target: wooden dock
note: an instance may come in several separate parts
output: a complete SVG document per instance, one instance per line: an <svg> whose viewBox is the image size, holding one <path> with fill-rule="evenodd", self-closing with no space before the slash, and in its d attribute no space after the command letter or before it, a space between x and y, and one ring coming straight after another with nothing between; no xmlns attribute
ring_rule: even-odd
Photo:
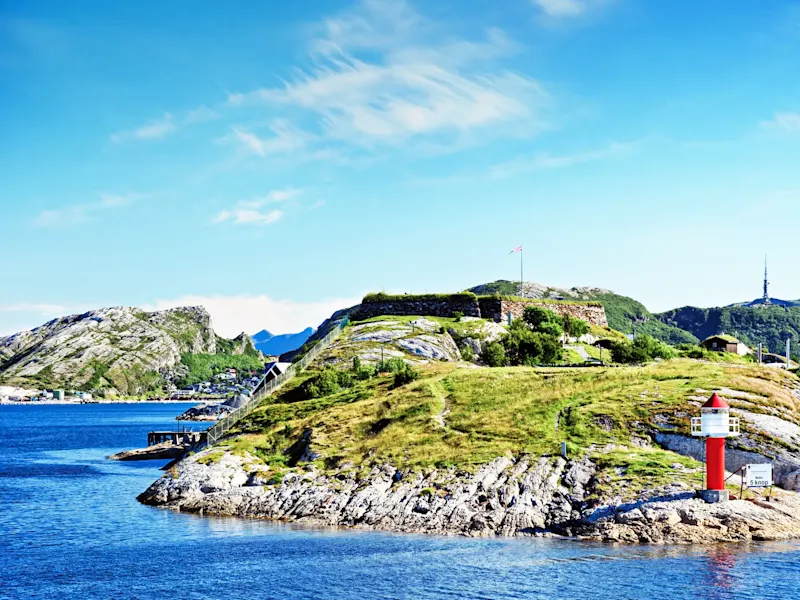
<svg viewBox="0 0 800 600"><path fill-rule="evenodd" d="M148 446L152 446L170 443L177 446L193 446L205 442L207 435L205 431L153 431L148 433Z"/></svg>

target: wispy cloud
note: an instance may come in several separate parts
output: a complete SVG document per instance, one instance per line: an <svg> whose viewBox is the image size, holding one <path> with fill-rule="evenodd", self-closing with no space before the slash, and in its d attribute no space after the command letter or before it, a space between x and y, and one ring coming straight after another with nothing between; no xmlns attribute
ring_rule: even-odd
<svg viewBox="0 0 800 600"><path fill-rule="evenodd" d="M284 210L277 208L271 208L277 203L285 202L300 195L303 191L295 188L283 188L285 189L274 190L265 196L247 200L239 201L234 207L220 211L213 220L215 224L230 222L240 225L268 225L279 221L284 215Z"/></svg>
<svg viewBox="0 0 800 600"><path fill-rule="evenodd" d="M760 125L763 129L782 134L795 134L800 133L800 112L780 112L775 114L771 120L767 121L762 121Z"/></svg>
<svg viewBox="0 0 800 600"><path fill-rule="evenodd" d="M159 118L148 122L137 128L116 133L111 135L111 141L117 143L128 141L162 139L174 133L183 126L220 118L218 113L203 105L197 108L189 110L178 116L168 113Z"/></svg>
<svg viewBox="0 0 800 600"><path fill-rule="evenodd" d="M0 338L20 332L28 330L54 318L68 314L72 309L62 305L50 303L14 303L16 304L0 305Z"/></svg>
<svg viewBox="0 0 800 600"><path fill-rule="evenodd" d="M507 179L533 172L567 168L583 164L625 156L633 153L644 141L634 141L632 142L613 142L604 147L591 150L558 154L543 152L531 155L520 156L512 160L492 165L488 169L457 173L441 177L426 178L409 180L409 184L417 186L435 184L461 184L489 180Z"/></svg>
<svg viewBox="0 0 800 600"><path fill-rule="evenodd" d="M290 153L306 147L311 138L308 134L293 126L284 120L275 120L267 128L266 134L261 137L255 132L249 131L242 127L231 127L231 134L220 139L220 141L225 142L233 141L244 149L246 153L261 156Z"/></svg>
<svg viewBox="0 0 800 600"><path fill-rule="evenodd" d="M425 18L402 0L364 0L356 9L321 23L309 47L310 68L299 71L282 86L231 94L227 103L230 107L268 105L272 111L282 108L292 115L285 122L306 145L323 141L373 149L379 145L395 145L436 136L453 141L468 133L482 132L485 136L524 131L534 132L542 127L543 109L549 99L542 86L532 79L498 67L498 60L516 51L516 44L498 29L489 29L484 40L474 41L448 37L439 24ZM256 137L252 132L236 129L238 140L255 154L264 156L272 151L290 151L297 148L282 134L273 139ZM300 126L310 121L316 124L312 131Z"/></svg>
<svg viewBox="0 0 800 600"><path fill-rule="evenodd" d="M636 142L621 143L613 142L607 146L596 150L564 154L539 153L528 157L520 157L513 160L495 165L489 171L490 177L499 179L512 177L527 172L543 170L564 168L580 164L617 157L631 152L637 146Z"/></svg>
<svg viewBox="0 0 800 600"><path fill-rule="evenodd" d="M592 10L603 4L607 3L610 0L531 0L535 7L539 9L542 14L549 18L561 20L574 18L582 16Z"/></svg>
<svg viewBox="0 0 800 600"><path fill-rule="evenodd" d="M56 304L38 303L16 303L18 304L0 305L0 312L31 312L43 314L61 314L68 310L67 308L61 305Z"/></svg>
<svg viewBox="0 0 800 600"><path fill-rule="evenodd" d="M56 209L43 210L34 220L34 224L41 227L64 226L75 225L89 221L104 212L128 205L146 196L142 194L131 193L127 194L101 194L96 202L77 204Z"/></svg>

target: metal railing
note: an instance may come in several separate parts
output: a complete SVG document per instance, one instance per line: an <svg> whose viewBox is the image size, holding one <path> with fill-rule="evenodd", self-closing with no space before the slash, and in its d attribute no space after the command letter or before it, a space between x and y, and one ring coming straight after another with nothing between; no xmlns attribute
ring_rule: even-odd
<svg viewBox="0 0 800 600"><path fill-rule="evenodd" d="M347 315L336 324L324 337L314 344L298 362L292 364L285 372L280 374L262 386L263 379L256 387L252 396L239 407L229 412L214 425L207 430L207 445L213 445L228 433L266 397L270 395L304 369L335 340L339 337L341 333L350 320Z"/></svg>

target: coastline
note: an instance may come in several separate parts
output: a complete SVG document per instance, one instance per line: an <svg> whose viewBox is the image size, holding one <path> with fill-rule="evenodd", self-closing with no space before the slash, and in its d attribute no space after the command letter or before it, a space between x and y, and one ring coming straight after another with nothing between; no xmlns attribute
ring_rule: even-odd
<svg viewBox="0 0 800 600"><path fill-rule="evenodd" d="M23 402L17 401L0 400L0 406L14 406L71 405L71 406L109 404L193 404L193 401L181 400L113 400L106 399L88 402L79 402L64 400L48 400Z"/></svg>
<svg viewBox="0 0 800 600"><path fill-rule="evenodd" d="M800 537L800 494L780 490L774 502L740 500L708 505L686 486L674 485L642 492L632 497L597 498L595 465L588 459L568 461L560 457L502 456L472 471L451 468L401 471L386 463L359 470L347 465L326 473L309 464L286 472L265 470L255 457L208 449L181 461L137 498L143 504L204 515L228 516L349 529L365 529L404 533L490 537L560 537L599 542L637 544L704 544L795 539Z"/></svg>

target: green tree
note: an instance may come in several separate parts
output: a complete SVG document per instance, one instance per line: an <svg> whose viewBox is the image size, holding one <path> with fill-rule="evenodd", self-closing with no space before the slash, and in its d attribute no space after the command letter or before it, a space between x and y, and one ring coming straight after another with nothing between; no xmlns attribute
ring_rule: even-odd
<svg viewBox="0 0 800 600"><path fill-rule="evenodd" d="M487 344L482 353L481 358L486 365L493 367L498 367L505 366L507 362L504 345L497 341Z"/></svg>
<svg viewBox="0 0 800 600"><path fill-rule="evenodd" d="M404 364L403 368L395 373L392 387L395 388L408 384L418 379L420 375L418 371L408 364Z"/></svg>
<svg viewBox="0 0 800 600"><path fill-rule="evenodd" d="M508 364L515 365L527 365L531 366L542 363L553 363L562 359L562 346L558 337L562 333L555 335L547 331L534 331L523 322L518 320L512 323L507 336L503 338L502 342ZM550 329L551 321L545 321L539 326L546 330Z"/></svg>
<svg viewBox="0 0 800 600"><path fill-rule="evenodd" d="M564 332L568 337L577 338L589 333L590 329L587 322L570 316L571 315L564 315L563 320L563 328Z"/></svg>
<svg viewBox="0 0 800 600"><path fill-rule="evenodd" d="M613 344L611 349L613 361L621 363L642 363L650 361L657 358L667 359L672 358L676 355L675 351L668 345L648 335L644 334L637 336L633 342L627 341L620 341Z"/></svg>
<svg viewBox="0 0 800 600"><path fill-rule="evenodd" d="M550 310L537 306L527 306L523 313L523 321L529 325L532 330L554 335L554 331L558 331L557 336L563 334L562 319L558 314Z"/></svg>

